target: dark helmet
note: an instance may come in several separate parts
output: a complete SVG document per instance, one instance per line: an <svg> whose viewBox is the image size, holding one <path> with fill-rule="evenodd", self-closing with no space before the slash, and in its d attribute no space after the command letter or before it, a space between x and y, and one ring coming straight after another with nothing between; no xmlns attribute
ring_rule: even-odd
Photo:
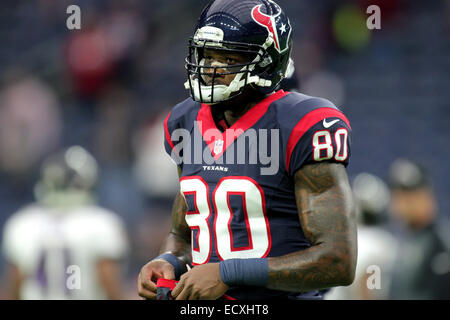
<svg viewBox="0 0 450 320"><path fill-rule="evenodd" d="M82 205L93 201L92 190L96 185L98 178L98 167L97 162L93 156L86 150L80 146L72 146L60 152L50 156L43 162L40 173L40 179L35 187L35 195L38 201L46 205L55 206L61 206Z"/></svg>
<svg viewBox="0 0 450 320"><path fill-rule="evenodd" d="M408 159L400 158L394 161L391 165L389 169L389 184L391 189L410 190L414 190L431 187L431 183L428 171L424 166L414 161Z"/></svg>
<svg viewBox="0 0 450 320"><path fill-rule="evenodd" d="M250 85L264 93L269 93L275 90L285 76L288 68L291 50L291 35L292 29L288 18L279 5L270 0L215 0L206 6L199 19L194 36L189 41L189 52L185 62L188 78L185 84L186 89L190 89L191 97L196 101L212 104L228 100L242 93L246 86ZM203 52L204 48L244 54L250 58L247 63L235 65L232 68L228 67L226 72L218 73L216 69L224 67L213 67L207 66L210 71L208 73L204 71L205 63ZM214 78L219 75L236 74L235 79L227 86L222 84L214 85ZM212 84L208 86L204 80L205 75L212 76Z"/></svg>

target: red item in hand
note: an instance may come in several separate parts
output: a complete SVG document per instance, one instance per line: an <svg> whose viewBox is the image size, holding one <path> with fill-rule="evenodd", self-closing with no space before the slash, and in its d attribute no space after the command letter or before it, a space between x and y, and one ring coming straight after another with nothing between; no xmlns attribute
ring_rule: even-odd
<svg viewBox="0 0 450 320"><path fill-rule="evenodd" d="M172 295L171 297L171 292L175 287L178 282L179 281L174 280L159 278L157 281L157 300L173 300Z"/></svg>

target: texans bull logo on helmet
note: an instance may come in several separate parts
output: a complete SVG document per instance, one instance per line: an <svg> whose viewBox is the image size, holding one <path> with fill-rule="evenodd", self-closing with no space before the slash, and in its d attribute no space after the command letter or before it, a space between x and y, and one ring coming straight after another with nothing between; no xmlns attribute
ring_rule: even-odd
<svg viewBox="0 0 450 320"><path fill-rule="evenodd" d="M280 21L279 17L282 12L280 7L277 5L274 6L280 10L274 15L269 15L262 12L261 9L262 5L257 5L251 10L251 15L254 21L267 29L269 33L274 39L275 47L277 51L281 53L288 49L288 36L281 40L281 44L278 30L282 36L285 32L289 35L292 29L288 20L288 23L284 23Z"/></svg>

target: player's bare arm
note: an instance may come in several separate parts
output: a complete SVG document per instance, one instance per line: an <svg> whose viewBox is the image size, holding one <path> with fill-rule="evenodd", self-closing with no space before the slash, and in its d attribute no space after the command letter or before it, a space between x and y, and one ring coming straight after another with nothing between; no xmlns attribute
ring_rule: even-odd
<svg viewBox="0 0 450 320"><path fill-rule="evenodd" d="M342 286L349 285L353 282L356 264L357 247L356 232L356 224L352 208L352 195L345 168L342 164L326 163L306 165L295 173L295 195L301 224L306 237L311 242L311 247L305 250L274 258L269 258L268 265L269 269L268 287L274 289L298 292L302 292L336 286Z"/></svg>
<svg viewBox="0 0 450 320"><path fill-rule="evenodd" d="M185 215L187 207L184 198L180 192L176 197L174 201L172 212L171 229L160 250L160 253L169 252L176 256L183 262L183 266L190 264L191 236L191 231L185 220Z"/></svg>
<svg viewBox="0 0 450 320"><path fill-rule="evenodd" d="M190 242L191 232L185 221L185 215L187 207L183 196L179 193L176 197L173 204L171 218L172 220L170 233L165 240L159 253L164 254L164 253L173 255L175 259L179 259L180 272L184 273L187 269L185 264L190 263ZM149 299L156 299L156 282L158 278L175 279L175 268L171 263L164 259L160 258L156 258L147 263L141 270L138 279L138 292L141 297Z"/></svg>

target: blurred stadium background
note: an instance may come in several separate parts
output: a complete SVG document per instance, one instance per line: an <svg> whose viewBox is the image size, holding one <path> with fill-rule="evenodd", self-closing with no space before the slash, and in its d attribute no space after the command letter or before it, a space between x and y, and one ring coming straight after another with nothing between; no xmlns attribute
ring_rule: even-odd
<svg viewBox="0 0 450 320"><path fill-rule="evenodd" d="M98 188L99 203L120 215L125 222L131 244L127 264L128 296L134 299L137 274L144 263L157 254L159 246L168 229L171 201L177 190L176 171L163 151L162 120L172 106L188 96L183 84L185 77L184 62L187 40L192 35L196 19L207 0L83 0L49 0L11 1L0 1L0 231L8 217L24 205L34 201L33 190L42 160L47 156L63 147L78 144L90 151L99 161L101 172ZM351 179L365 170L386 180L390 164L398 157L413 159L428 167L436 192L440 213L450 217L450 89L450 1L364 0L345 1L325 0L321 1L277 0L289 15L294 29L293 54L301 92L328 98L342 108L351 122L353 130L352 156L348 170ZM72 4L80 5L82 27L79 32L66 29L66 8ZM367 30L365 9L373 3L381 7L381 30ZM6 261L0 261L0 275L5 269Z"/></svg>

